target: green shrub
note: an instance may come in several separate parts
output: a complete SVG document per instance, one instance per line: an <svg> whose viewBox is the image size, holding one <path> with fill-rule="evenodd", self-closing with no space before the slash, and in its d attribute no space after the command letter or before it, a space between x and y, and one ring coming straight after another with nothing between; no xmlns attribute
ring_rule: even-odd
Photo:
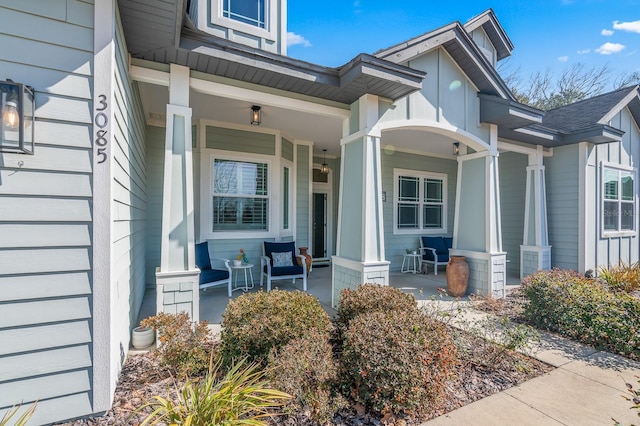
<svg viewBox="0 0 640 426"><path fill-rule="evenodd" d="M378 413L407 414L418 413L438 405L445 389L445 383L452 375L457 362L457 354L450 335L443 324L433 320L423 313L416 310L401 311L396 309L391 311L375 311L361 314L351 320L348 328L344 335L343 350L341 361L341 378L345 389L350 391L355 400Z"/></svg>
<svg viewBox="0 0 640 426"><path fill-rule="evenodd" d="M402 311L411 311L417 309L417 304L414 296L403 292L393 287L374 284L364 284L359 286L355 290L345 289L340 293L337 311L336 326L339 332L343 332L347 328L350 321L359 315L366 312L399 310Z"/></svg>
<svg viewBox="0 0 640 426"><path fill-rule="evenodd" d="M313 329L317 330L321 333L328 333L331 328L331 322L329 317L315 297L300 291L289 292L276 289L267 293L263 292L244 294L234 300L230 301L223 315L221 339L221 350L225 365L231 365L235 360L247 357L250 362L257 362L265 365L271 348L280 348L292 340L303 336Z"/></svg>
<svg viewBox="0 0 640 426"><path fill-rule="evenodd" d="M258 365L247 365L242 361L231 368L222 379L218 379L220 363L210 366L208 373L202 380L189 379L182 388L175 390L175 396L156 396L137 410L138 412L150 407L152 411L140 425L153 424L188 425L195 426L224 425L266 425L261 419L275 415L274 409L282 405L290 398L289 394L269 388Z"/></svg>
<svg viewBox="0 0 640 426"><path fill-rule="evenodd" d="M337 380L337 366L332 354L332 348L329 342L327 333L321 333L316 330L311 330L307 335L293 340L278 350L274 349L270 352L268 375L273 387L281 390L293 396L285 411L289 413L304 412L309 412L312 420L317 424L327 424L335 412L344 407L347 402L335 391Z"/></svg>
<svg viewBox="0 0 640 426"><path fill-rule="evenodd" d="M197 323L192 322L187 313L169 314L161 312L155 316L144 319L140 325L144 327L150 327L157 331L159 343L156 355L159 360L160 365L180 374L192 375L207 369L212 343L208 327L205 321Z"/></svg>
<svg viewBox="0 0 640 426"><path fill-rule="evenodd" d="M637 262L629 265L624 263L610 268L601 268L599 272L599 277L605 281L613 291L623 291L629 293L640 289L640 263Z"/></svg>
<svg viewBox="0 0 640 426"><path fill-rule="evenodd" d="M540 328L551 330L576 340L636 359L640 358L640 299L623 292L616 293L609 291L608 287L597 280L587 279L574 272L557 270L541 271L523 280L523 294L528 301L524 309L524 317L531 323Z"/></svg>

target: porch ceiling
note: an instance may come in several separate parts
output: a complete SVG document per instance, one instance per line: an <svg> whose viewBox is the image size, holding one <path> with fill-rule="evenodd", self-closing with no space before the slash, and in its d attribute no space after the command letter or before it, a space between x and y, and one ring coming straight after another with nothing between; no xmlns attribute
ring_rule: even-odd
<svg viewBox="0 0 640 426"><path fill-rule="evenodd" d="M396 150L400 150L418 153L440 157L449 157L453 159L457 158L453 154L453 144L456 140L446 136L424 130L410 129L395 129L382 132L381 143L384 152L389 155Z"/></svg>
<svg viewBox="0 0 640 426"><path fill-rule="evenodd" d="M194 121L202 119L222 122L235 125L246 126L251 129L260 130L274 129L281 131L283 136L291 139L314 142L313 152L317 155L322 155L322 149L327 149L327 154L331 156L338 156L340 152L339 142L342 135L342 120L338 117L324 116L272 106L262 106L261 113L262 121L259 126L250 126L249 120L251 103L239 100L209 95L190 90L190 105L192 109L192 117ZM168 89L165 87L142 82L138 82L145 117L150 124L164 125L166 109L169 99Z"/></svg>

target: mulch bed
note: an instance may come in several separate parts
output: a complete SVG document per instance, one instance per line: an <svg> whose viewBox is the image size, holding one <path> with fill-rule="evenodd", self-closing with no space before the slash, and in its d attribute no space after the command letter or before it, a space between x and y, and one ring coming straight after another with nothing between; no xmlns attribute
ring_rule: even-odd
<svg viewBox="0 0 640 426"><path fill-rule="evenodd" d="M389 416L382 418L366 412L361 405L353 405L337 413L333 418L332 425L356 425L360 426L373 425L415 425L524 382L554 369L547 364L519 353L493 347L473 336L452 328L458 342L460 361L455 379L449 382L445 397L438 406L428 407L425 415L419 418L396 418ZM100 417L81 420L66 424L66 426L127 425L138 425L144 418L146 414L131 414L155 395L165 396L182 385L167 372L160 369L151 352L129 356L123 368L116 390L112 409ZM520 315L518 294L499 300L479 301L473 304L475 308L514 318ZM272 424L282 426L313 425L304 412L287 418L280 417L273 420Z"/></svg>

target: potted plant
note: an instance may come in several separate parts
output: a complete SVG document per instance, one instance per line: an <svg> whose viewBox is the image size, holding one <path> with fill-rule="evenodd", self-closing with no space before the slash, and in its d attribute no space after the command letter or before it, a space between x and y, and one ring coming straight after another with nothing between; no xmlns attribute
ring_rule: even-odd
<svg viewBox="0 0 640 426"><path fill-rule="evenodd" d="M147 327L139 326L132 329L132 338L131 342L133 347L136 349L142 349L146 348L150 346L154 343L155 339L155 330L151 327Z"/></svg>

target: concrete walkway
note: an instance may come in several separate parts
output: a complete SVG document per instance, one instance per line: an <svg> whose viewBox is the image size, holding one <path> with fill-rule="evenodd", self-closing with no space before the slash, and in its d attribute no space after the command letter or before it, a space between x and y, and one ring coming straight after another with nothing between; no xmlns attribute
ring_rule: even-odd
<svg viewBox="0 0 640 426"><path fill-rule="evenodd" d="M463 407L425 423L429 426L440 425L578 425L613 425L613 417L623 425L640 424L637 410L631 409L632 403L624 399L622 395L631 396L626 390L625 382L631 383L637 390L640 373L640 362L635 362L626 358L591 348L548 333L542 333L541 343L535 352L534 357L556 367L553 371L511 388ZM477 317L477 312L469 313Z"/></svg>

